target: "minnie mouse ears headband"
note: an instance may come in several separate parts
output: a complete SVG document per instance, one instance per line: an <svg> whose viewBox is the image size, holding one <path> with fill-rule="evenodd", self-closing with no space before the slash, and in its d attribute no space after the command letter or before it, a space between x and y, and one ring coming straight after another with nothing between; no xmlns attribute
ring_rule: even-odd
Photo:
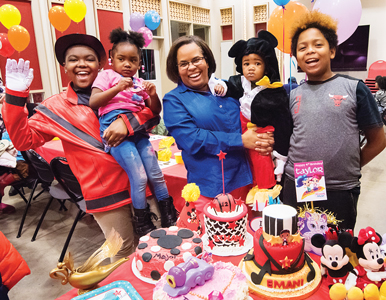
<svg viewBox="0 0 386 300"><path fill-rule="evenodd" d="M278 44L277 38L269 32L264 30L260 30L258 34L257 38L251 38L247 41L243 40L240 40L234 44L228 52L228 57L235 58L236 70L240 73L242 73L242 60L243 56L254 53L260 55L264 59L265 63L270 65L274 69L273 73L277 74L267 74L271 81L274 79L279 79L278 65L276 57L275 48Z"/></svg>

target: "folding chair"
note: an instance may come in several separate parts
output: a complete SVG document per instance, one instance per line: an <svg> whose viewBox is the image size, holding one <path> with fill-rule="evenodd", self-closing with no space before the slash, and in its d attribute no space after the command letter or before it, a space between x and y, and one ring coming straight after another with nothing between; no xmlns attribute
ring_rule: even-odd
<svg viewBox="0 0 386 300"><path fill-rule="evenodd" d="M27 178L13 184L18 193L27 204L25 209L23 215L18 232L17 237L18 239L21 235L23 227L28 210L31 204L32 200L36 199L40 194L49 189L49 187L54 179L53 173L51 171L49 164L38 154L34 150L30 149L30 150L23 152L22 153L25 159L30 166L31 167L30 174ZM25 197L21 190L24 186L32 187L32 191L28 200ZM39 194L34 197L34 193L39 183L41 183L43 190ZM67 209L64 207L64 203L61 203L61 209Z"/></svg>
<svg viewBox="0 0 386 300"><path fill-rule="evenodd" d="M38 225L33 236L32 241L35 240L46 213L54 198L61 197L61 199L67 199L76 204L79 210L68 235L60 256L59 262L62 262L76 226L79 220L86 214L85 209L85 201L82 194L80 186L76 178L72 172L67 162L66 158L62 157L57 157L51 160L50 166L55 178L65 194L61 196L58 193L57 188L53 189L52 186L49 191L52 196L45 209L42 215Z"/></svg>

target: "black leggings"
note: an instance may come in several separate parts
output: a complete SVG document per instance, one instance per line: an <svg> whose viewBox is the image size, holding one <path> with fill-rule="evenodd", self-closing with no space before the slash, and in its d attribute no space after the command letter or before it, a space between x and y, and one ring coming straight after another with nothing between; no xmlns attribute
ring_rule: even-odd
<svg viewBox="0 0 386 300"><path fill-rule="evenodd" d="M314 201L313 204L315 208L317 207L323 210L326 210L335 214L337 220L342 220L338 224L339 228L344 229L354 229L356 221L357 213L357 205L360 192L360 188L359 186L349 190L327 190L327 200L323 201ZM284 180L283 189L281 195L281 199L283 203L291 206L295 208L299 207L303 207L306 203L302 202L298 203L296 199L296 193L295 182L285 175Z"/></svg>

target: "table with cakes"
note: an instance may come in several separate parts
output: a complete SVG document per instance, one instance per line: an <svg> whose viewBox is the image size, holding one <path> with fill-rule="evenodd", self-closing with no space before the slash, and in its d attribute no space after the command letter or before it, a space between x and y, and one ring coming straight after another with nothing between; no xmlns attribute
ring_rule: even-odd
<svg viewBox="0 0 386 300"><path fill-rule="evenodd" d="M215 300L280 299L345 299L347 290L343 283L355 265L352 255L348 258L345 248L350 246L346 240L353 240L352 233L341 232L335 227L324 234L317 234L312 238L300 230L299 219L305 220L306 216L311 218L319 212L315 209L306 214L301 214L294 208L270 199L265 207L257 207L255 203L246 203L245 199L237 198L225 193L220 194L206 204L201 217L196 216L194 203L199 195L199 188L193 182L178 188L180 197L175 197L179 202L176 206L180 213L176 226L157 229L140 238L135 253L119 262L102 267L86 270L85 266L75 288L58 298L58 300L113 299L196 300L202 299ZM103 273L105 276L96 288L86 292L90 286L78 284L83 280L87 283L87 272ZM67 270L71 263L65 261L58 264L55 274ZM175 159L176 148L169 159ZM341 251L340 255L327 251ZM355 290L357 296L362 290ZM328 263L337 258L337 262ZM79 291L87 293L78 295ZM63 277L55 275L57 279ZM355 297L347 299L361 299ZM97 277L94 273L91 278ZM367 242L372 240L372 235Z"/></svg>

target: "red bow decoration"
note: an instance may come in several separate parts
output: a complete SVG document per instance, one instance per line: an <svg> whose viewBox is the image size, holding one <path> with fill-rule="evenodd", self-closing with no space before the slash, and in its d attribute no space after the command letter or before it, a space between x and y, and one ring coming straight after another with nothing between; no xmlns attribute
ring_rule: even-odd
<svg viewBox="0 0 386 300"><path fill-rule="evenodd" d="M361 245L365 244L367 242L373 242L378 243L380 240L379 236L376 234L375 230L371 227L366 227L365 229L361 229L358 235L358 244Z"/></svg>
<svg viewBox="0 0 386 300"><path fill-rule="evenodd" d="M333 228L327 228L329 229L325 232L326 236L326 240L338 240L338 235L337 231Z"/></svg>

